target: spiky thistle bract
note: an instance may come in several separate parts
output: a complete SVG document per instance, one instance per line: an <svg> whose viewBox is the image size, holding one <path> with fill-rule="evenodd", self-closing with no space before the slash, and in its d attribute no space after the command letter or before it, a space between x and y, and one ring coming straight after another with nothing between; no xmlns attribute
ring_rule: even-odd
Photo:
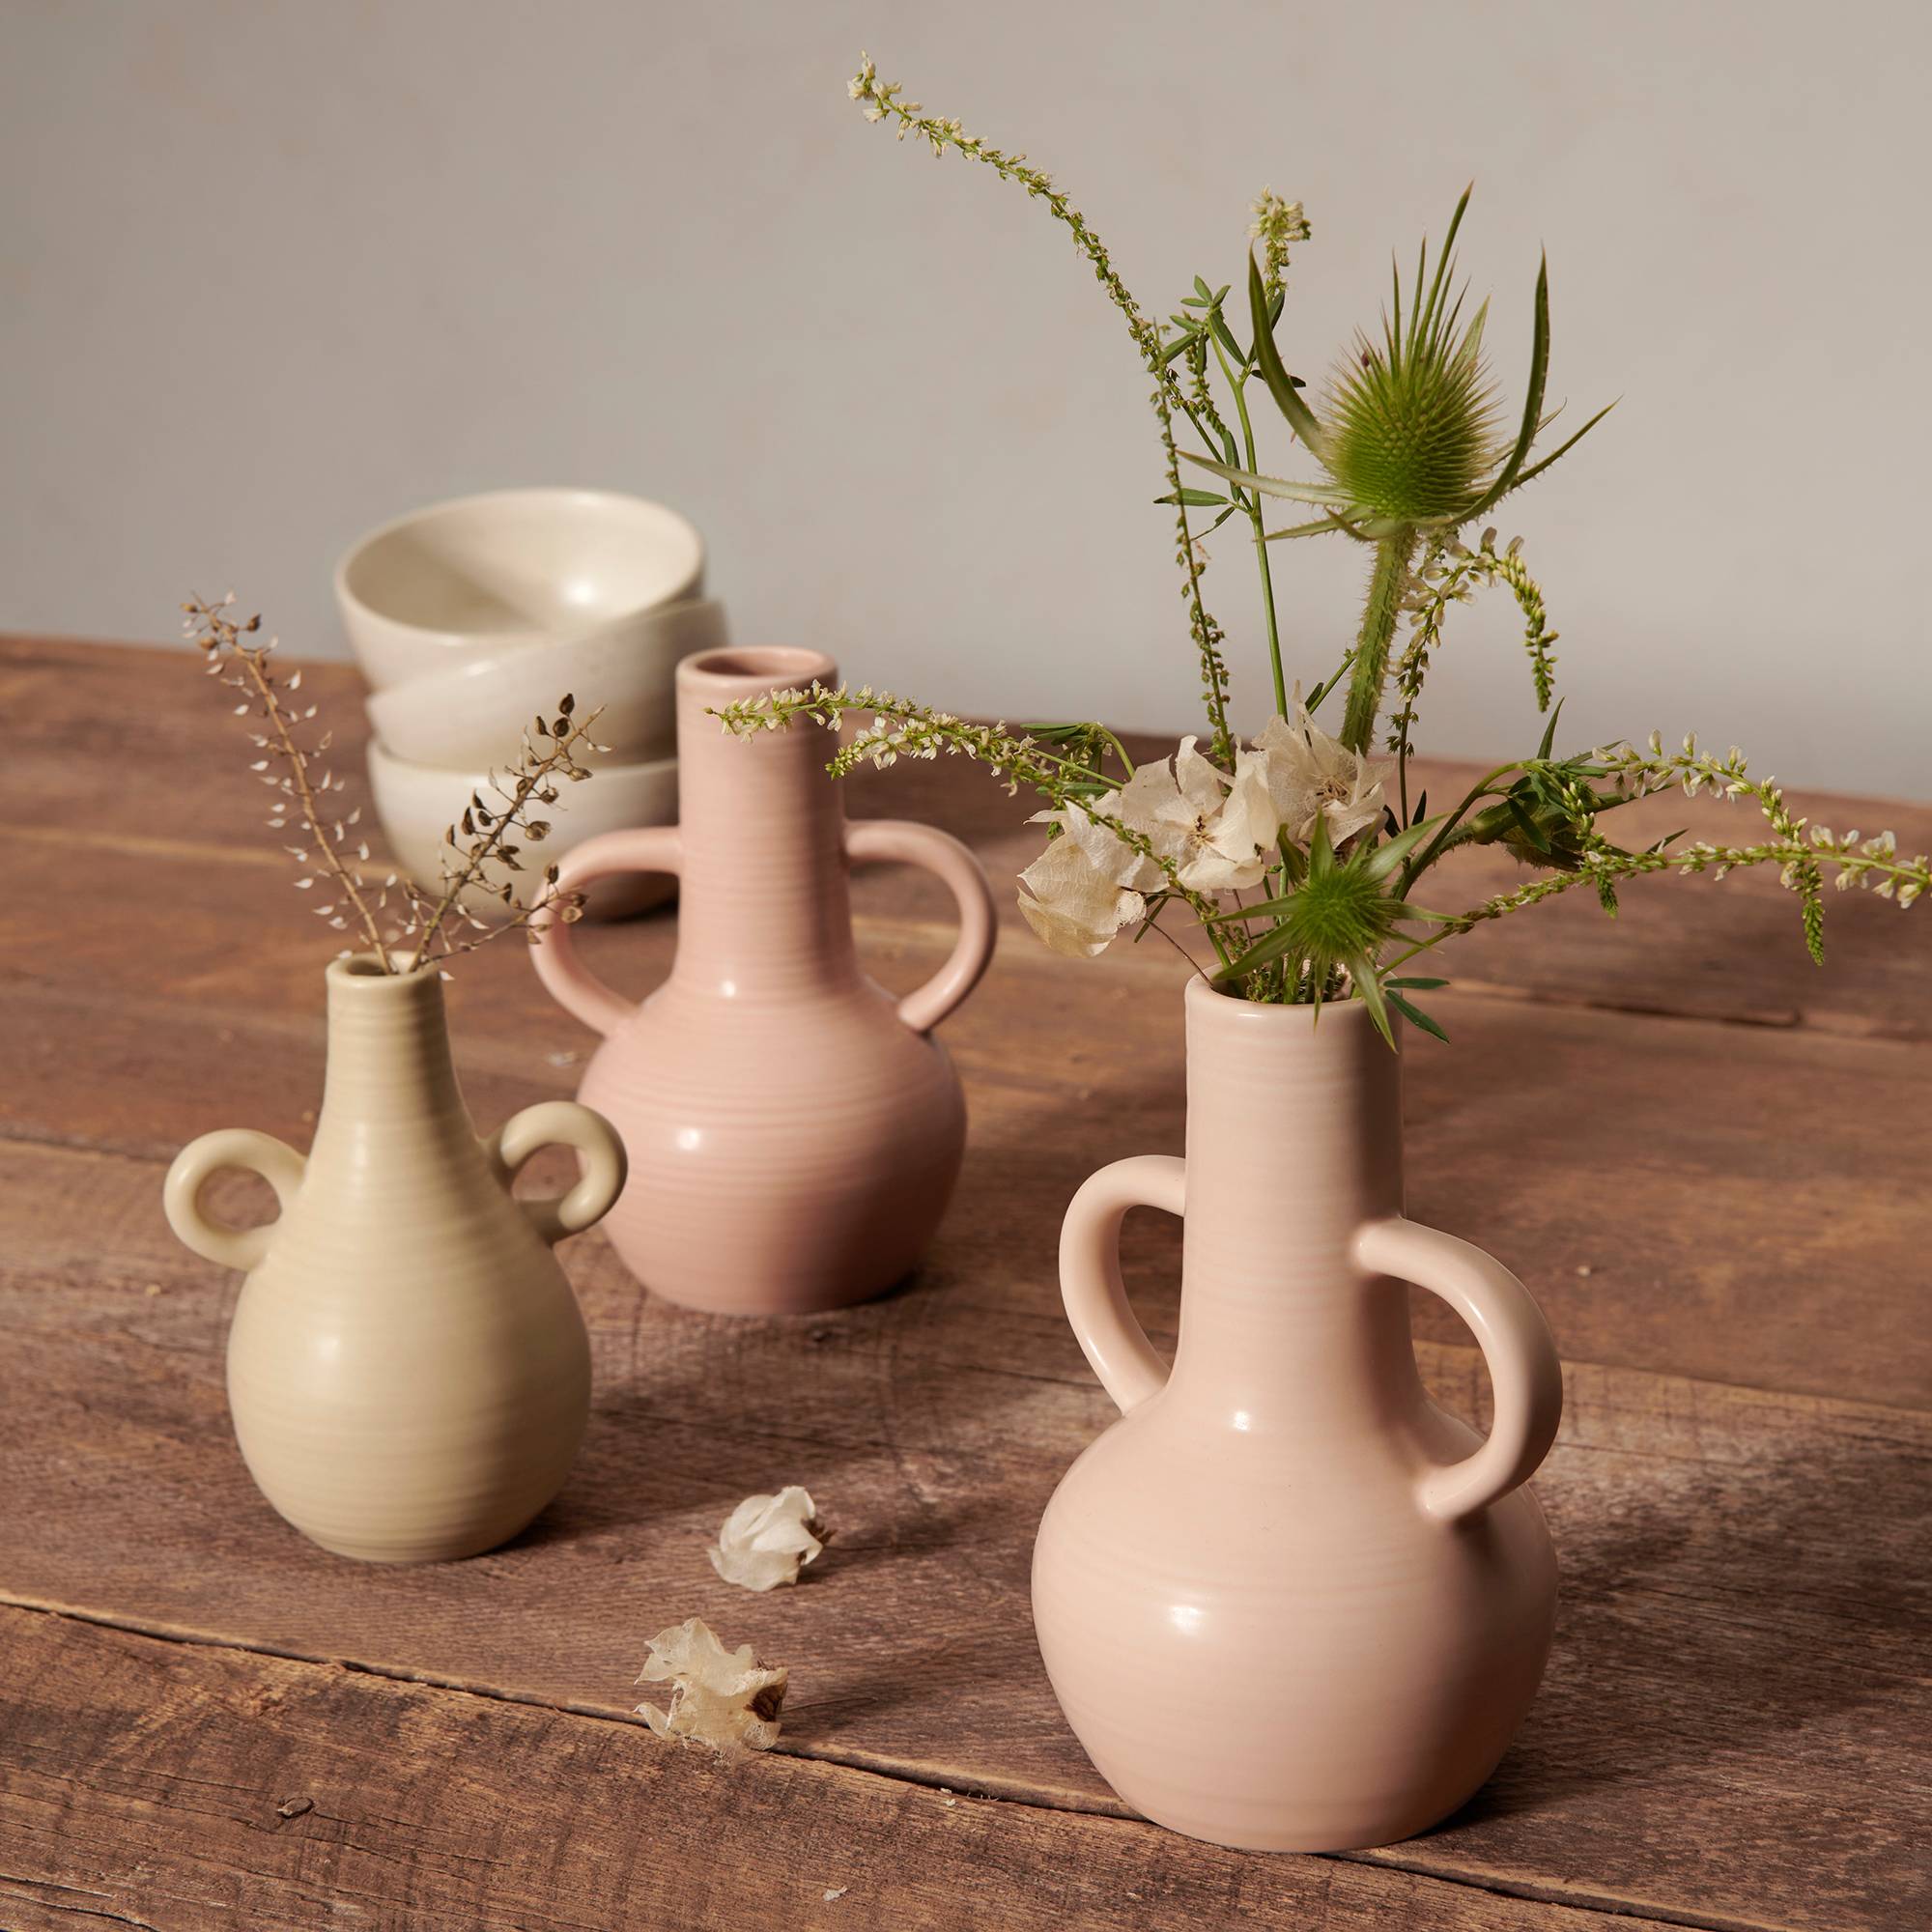
<svg viewBox="0 0 1932 1932"><path fill-rule="evenodd" d="M1406 292L1399 268L1392 272L1392 308L1384 315L1379 344L1359 336L1354 355L1336 367L1318 418L1281 360L1269 318L1270 303L1258 265L1250 258L1249 291L1257 365L1285 419L1325 470L1330 480L1304 482L1263 474L1196 455L1189 459L1245 488L1321 508L1324 517L1273 535L1309 536L1339 528L1374 540L1404 529L1421 532L1454 528L1487 512L1501 497L1546 471L1608 412L1602 410L1557 449L1531 463L1534 440L1548 419L1543 414L1550 339L1547 260L1538 268L1530 367L1517 437L1506 444L1497 434L1501 418L1498 397L1482 351L1488 301L1458 331L1467 290L1455 288L1455 242L1471 192L1463 190L1431 273L1429 242L1421 244L1413 285Z"/></svg>
<svg viewBox="0 0 1932 1932"><path fill-rule="evenodd" d="M1194 455L1191 460L1247 491L1318 506L1321 518L1268 533L1270 539L1306 537L1340 530L1376 548L1356 645L1341 742L1360 752L1372 743L1387 679L1389 649L1418 545L1424 538L1450 533L1549 468L1607 412L1601 412L1555 451L1531 463L1534 440L1547 422L1543 410L1550 347L1547 260L1538 272L1530 366L1518 433L1507 444L1501 438L1499 402L1482 353L1487 302L1462 327L1465 291L1455 286L1455 240L1470 198L1463 190L1432 270L1426 239L1406 297L1399 268L1392 271L1392 302L1378 344L1360 336L1354 355L1335 370L1319 418L1288 373L1273 339L1270 298L1252 254L1248 265L1255 362L1283 416L1327 472L1327 482L1298 482Z"/></svg>
<svg viewBox="0 0 1932 1932"><path fill-rule="evenodd" d="M1313 1004L1321 1004L1321 989L1346 970L1381 1034L1393 1043L1387 998L1376 960L1406 921L1435 922L1441 917L1406 903L1394 892L1404 861L1442 821L1422 822L1377 845L1365 838L1350 842L1347 858L1337 855L1324 815L1317 813L1303 868L1293 892L1220 915L1211 923L1232 924L1265 917L1275 922L1265 935L1227 963L1215 977L1216 984L1239 988L1283 961L1313 986ZM1431 1031L1440 1031L1399 999L1397 1005Z"/></svg>

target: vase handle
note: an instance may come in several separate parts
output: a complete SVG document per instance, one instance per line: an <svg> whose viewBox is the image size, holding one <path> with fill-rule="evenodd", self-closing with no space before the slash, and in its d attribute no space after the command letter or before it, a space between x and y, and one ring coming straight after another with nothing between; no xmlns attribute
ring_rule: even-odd
<svg viewBox="0 0 1932 1932"><path fill-rule="evenodd" d="M582 965L575 952L573 925L545 911L530 919L533 932L542 936L531 952L538 977L553 998L575 1017L599 1034L610 1035L636 1010L636 1003L615 993ZM579 892L608 876L634 873L679 874L683 858L678 827L661 826L613 831L592 837L571 850L560 863L556 889Z"/></svg>
<svg viewBox="0 0 1932 1932"><path fill-rule="evenodd" d="M1106 1391L1123 1412L1130 1412L1166 1383L1170 1366L1150 1342L1128 1304L1120 1264L1119 1244L1122 1223L1129 1208L1146 1205L1180 1217L1184 1211L1185 1162L1180 1157L1147 1155L1118 1161L1091 1176L1075 1193L1063 1222L1058 1267L1066 1316L1089 1364Z"/></svg>
<svg viewBox="0 0 1932 1932"><path fill-rule="evenodd" d="M483 1148L506 1188L522 1165L540 1148L554 1144L573 1146L582 1157L581 1178L562 1197L518 1201L542 1239L551 1244L597 1223L614 1204L627 1179L627 1153L620 1136L604 1117L578 1102L558 1100L534 1104L512 1117Z"/></svg>
<svg viewBox="0 0 1932 1932"><path fill-rule="evenodd" d="M995 950L997 927L990 886L980 864L961 841L936 828L913 821L859 820L845 827L845 849L852 862L894 861L915 865L934 873L952 890L960 917L960 932L949 959L926 983L898 1003L898 1016L910 1030L928 1033L969 996L984 973Z"/></svg>
<svg viewBox="0 0 1932 1932"><path fill-rule="evenodd" d="M1493 1390L1493 1417L1488 1440L1464 1460L1431 1471L1420 1484L1419 1498L1428 1513L1449 1522L1463 1521L1516 1490L1535 1472L1554 1440L1562 1409L1562 1373L1553 1339L1540 1308L1517 1277L1489 1255L1464 1240L1397 1216L1368 1224L1356 1235L1353 1259L1365 1271L1414 1283L1445 1299L1474 1333L1486 1360Z"/></svg>
<svg viewBox="0 0 1932 1932"><path fill-rule="evenodd" d="M269 1182L284 1214L299 1190L305 1170L305 1157L274 1137L248 1129L226 1129L206 1134L184 1148L175 1159L164 1181L163 1206L171 1230L192 1252L219 1265L247 1270L259 1264L269 1250L281 1218L242 1230L217 1220L204 1212L200 1198L208 1180L222 1168L251 1172Z"/></svg>

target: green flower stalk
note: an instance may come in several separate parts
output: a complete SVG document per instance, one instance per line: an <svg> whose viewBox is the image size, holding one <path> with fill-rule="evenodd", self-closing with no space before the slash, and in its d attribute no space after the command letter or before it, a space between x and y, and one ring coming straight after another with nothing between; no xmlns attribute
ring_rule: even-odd
<svg viewBox="0 0 1932 1932"><path fill-rule="evenodd" d="M1440 541L1551 467L1608 412L1601 411L1553 453L1529 462L1543 417L1550 340L1547 259L1538 270L1530 369L1517 437L1501 440L1498 398L1481 352L1488 303L1458 332L1466 290L1453 290L1455 241L1470 197L1464 189L1431 274L1428 242L1423 242L1406 302L1400 269L1392 271L1392 301L1378 344L1362 335L1330 379L1321 418L1305 402L1273 344L1274 311L1264 270L1250 258L1249 290L1256 364L1288 424L1328 474L1326 482L1297 482L1195 454L1188 459L1251 493L1320 507L1322 517L1269 534L1276 540L1339 531L1375 546L1341 742L1361 753L1372 745L1388 675L1390 651L1419 544Z"/></svg>
<svg viewBox="0 0 1932 1932"><path fill-rule="evenodd" d="M1483 356L1485 307L1465 319L1453 252L1469 195L1462 196L1435 260L1425 241L1409 282L1398 271L1378 337L1358 336L1312 403L1277 349L1292 253L1312 232L1302 206L1266 190L1252 210L1244 343L1225 309L1231 289L1198 276L1165 326L1151 321L1084 217L1045 173L906 99L867 60L849 86L869 119L1015 183L1063 225L1126 327L1149 376L1190 630L1202 671L1208 735L1137 764L1099 723L992 726L866 687L776 692L719 713L724 730L740 736L813 723L839 736L828 771L962 755L1039 801L1044 852L1019 874L1018 911L1043 944L1069 956L1094 957L1123 932L1155 931L1187 954L1161 917L1182 907L1214 956L1195 963L1228 992L1254 1002L1314 1005L1358 997L1391 1041L1396 1018L1441 1037L1443 1029L1410 998L1445 981L1397 977L1402 965L1451 936L1587 884L1611 915L1623 881L1665 870L1721 876L1735 868L1770 866L1799 901L1806 946L1821 955L1824 888L1863 889L1904 907L1932 893L1932 857L1901 855L1889 833L1869 839L1806 824L1774 784L1749 778L1742 754L1615 747L1556 755L1555 642L1542 590L1513 541L1463 536L1505 496L1542 475L1603 417L1602 411L1554 450L1539 455L1550 344L1547 267L1538 272L1529 373L1520 410L1506 416ZM1450 611L1483 589L1501 589L1516 605L1545 730L1534 753L1501 762L1435 816L1407 787L1415 720ZM1339 533L1371 551L1368 586L1352 644L1307 696L1289 683L1269 554L1274 542ZM1244 520L1257 557L1275 714L1252 740L1233 730L1222 633L1202 599L1206 539L1235 519ZM1676 786L1757 805L1765 837L1733 844L1672 836L1629 851L1605 836L1605 813ZM1414 896L1437 863L1468 845L1506 849L1532 871L1525 883L1458 914L1424 911ZM1304 482L1264 472L1248 389L1258 380L1321 473ZM1264 507L1278 497L1311 506L1314 519L1270 530ZM1334 692L1346 691L1346 713L1334 737L1315 721ZM1371 755L1391 679L1400 701L1386 727L1387 758ZM1181 485L1183 455L1218 486ZM1183 427L1204 449L1179 448Z"/></svg>
<svg viewBox="0 0 1932 1932"><path fill-rule="evenodd" d="M1155 384L1151 400L1159 426L1169 483L1177 508L1177 557L1189 609L1190 628L1201 664L1203 696L1210 721L1216 756L1230 758L1234 742L1227 716L1228 677L1220 647L1225 635L1206 607L1200 582L1207 563L1190 530L1173 422L1186 408L1156 326L1150 322L1114 268L1105 244L1052 179L1018 154L1007 154L965 130L958 119L923 115L920 102L904 99L902 84L880 80L872 59L862 52L860 71L848 81L848 97L863 104L867 120L892 124L900 142L911 135L925 143L936 159L951 151L992 169L1002 179L1019 184L1065 227L1110 301L1122 315L1138 353Z"/></svg>

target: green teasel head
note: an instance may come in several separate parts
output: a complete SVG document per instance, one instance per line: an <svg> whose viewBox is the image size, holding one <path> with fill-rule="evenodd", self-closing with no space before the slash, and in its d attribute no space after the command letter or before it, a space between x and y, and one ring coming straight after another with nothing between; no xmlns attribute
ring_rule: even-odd
<svg viewBox="0 0 1932 1932"><path fill-rule="evenodd" d="M1273 922L1262 939L1238 951L1215 976L1215 983L1229 988L1252 987L1258 977L1286 967L1309 975L1318 1008L1321 1003L1321 989L1337 972L1347 971L1381 1035L1393 1043L1387 993L1378 968L1378 956L1407 922L1435 922L1440 916L1406 903L1395 892L1400 868L1419 844L1441 825L1441 818L1414 825L1377 844L1366 835L1349 842L1346 857L1335 851L1324 815L1317 813L1305 856L1284 847L1286 891L1281 896L1210 916L1208 923L1232 928L1264 917ZM1440 1030L1396 995L1396 1008L1433 1032Z"/></svg>
<svg viewBox="0 0 1932 1932"><path fill-rule="evenodd" d="M1244 488L1319 507L1322 517L1270 535L1293 538L1340 530L1374 541L1401 530L1452 529L1487 512L1501 497L1547 470L1608 412L1603 410L1556 450L1531 462L1532 444L1550 419L1543 413L1550 344L1547 260L1538 270L1529 374L1516 437L1505 436L1502 404L1482 351L1488 302L1463 324L1466 289L1456 287L1455 242L1472 190L1463 190L1432 268L1429 242L1422 242L1413 280L1406 289L1399 266L1392 271L1392 299L1378 338L1362 334L1329 378L1319 417L1286 369L1274 342L1269 298L1259 266L1250 258L1249 287L1255 364L1287 422L1325 470L1327 480L1305 482L1263 475L1201 458L1193 459Z"/></svg>
<svg viewBox="0 0 1932 1932"><path fill-rule="evenodd" d="M1454 269L1453 237L1463 209L1460 204L1425 301L1420 296L1429 259L1425 241L1405 327L1403 284L1399 270L1393 272L1393 309L1384 319L1380 343L1359 334L1352 354L1337 363L1324 401L1320 461L1364 521L1419 525L1464 517L1507 451L1498 434L1500 415L1496 391L1481 351L1487 304L1480 307L1459 338L1457 331L1463 293L1449 300L1444 287Z"/></svg>

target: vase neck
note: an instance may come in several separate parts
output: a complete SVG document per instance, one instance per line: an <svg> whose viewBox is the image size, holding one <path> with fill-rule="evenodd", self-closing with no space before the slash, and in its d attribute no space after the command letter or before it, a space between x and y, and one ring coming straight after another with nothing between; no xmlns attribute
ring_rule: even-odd
<svg viewBox="0 0 1932 1932"><path fill-rule="evenodd" d="M1402 1211L1401 1059L1377 1033L1360 1002L1334 1002L1321 1009L1261 1006L1217 994L1197 979L1187 995L1187 1169L1181 1322L1175 1379L1188 1394L1255 1426L1321 1433L1354 1423L1373 1423L1418 1394L1404 1291L1362 1275L1350 1254L1363 1223Z"/></svg>
<svg viewBox="0 0 1932 1932"><path fill-rule="evenodd" d="M411 973L386 975L367 955L335 960L327 972L327 1055L324 1095L314 1137L312 1160L333 1147L354 1148L357 1159L384 1158L386 1150L414 1153L428 1144L473 1147L475 1135L455 1077L440 977L433 967Z"/></svg>
<svg viewBox="0 0 1932 1932"><path fill-rule="evenodd" d="M837 740L806 722L742 738L725 733L714 711L782 689L837 684L837 666L819 653L789 649L728 649L698 654L679 665L676 680L682 867L676 980L686 989L730 998L796 999L839 990L860 978L851 926L841 793L824 768Z"/></svg>

